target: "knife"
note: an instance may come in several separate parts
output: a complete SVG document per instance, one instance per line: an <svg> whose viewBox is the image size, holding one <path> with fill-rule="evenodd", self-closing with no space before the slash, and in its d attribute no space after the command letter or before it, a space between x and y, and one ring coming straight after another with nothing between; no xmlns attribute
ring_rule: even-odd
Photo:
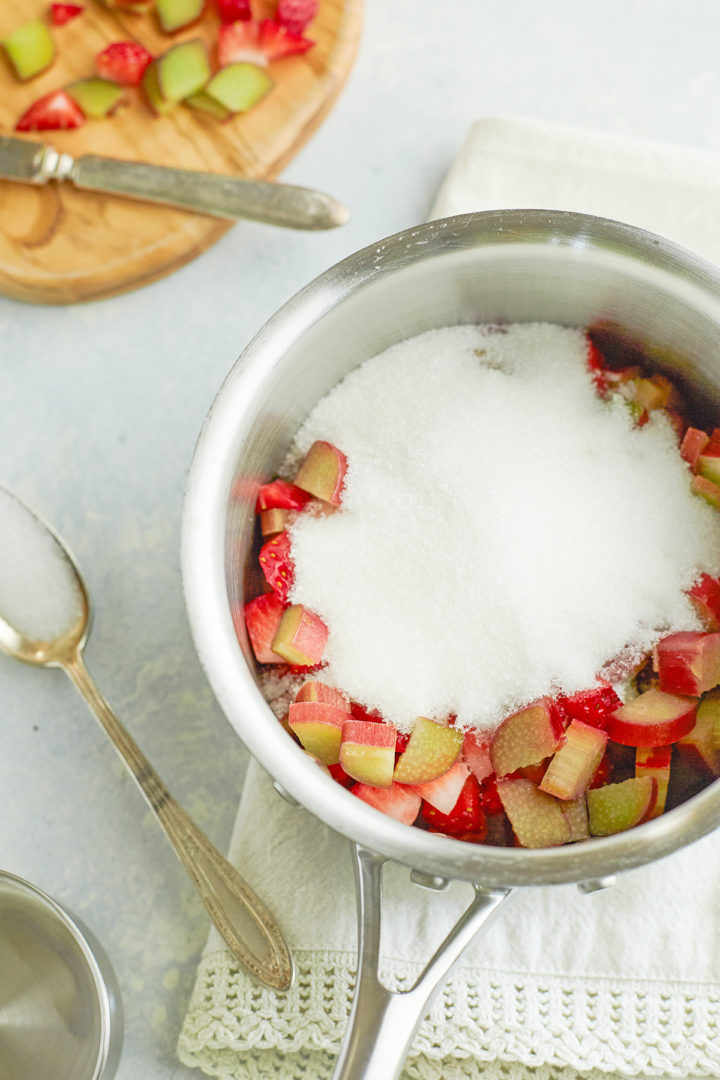
<svg viewBox="0 0 720 1080"><path fill-rule="evenodd" d="M185 170L92 155L84 155L76 159L42 143L0 136L0 177L12 181L42 185L52 180L69 181L78 189L105 193L174 206L194 212L224 218L244 218L294 229L318 230L333 228L346 223L350 216L347 208L329 195L307 188L265 181L242 179L198 171Z"/></svg>

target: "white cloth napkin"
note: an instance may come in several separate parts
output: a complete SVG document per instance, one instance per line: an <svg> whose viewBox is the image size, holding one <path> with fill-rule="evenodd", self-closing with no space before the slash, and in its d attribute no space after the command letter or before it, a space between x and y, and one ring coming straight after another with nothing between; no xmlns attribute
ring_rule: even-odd
<svg viewBox="0 0 720 1080"><path fill-rule="evenodd" d="M572 886L525 890L506 906L448 982L417 1036L406 1067L406 1080L573 1080L581 1076L720 1076L720 833L651 866L624 874L612 889L584 897ZM355 906L348 844L304 811L291 809L276 795L263 771L253 765L249 771L229 856L278 917L293 950L299 972L295 987L285 996L260 988L233 962L214 929L210 934L179 1043L180 1060L222 1080L324 1080L330 1076L348 1014L356 953ZM720 157L704 152L511 118L482 120L475 125L439 193L432 215L514 206L578 210L617 218L666 235L720 263ZM383 949L386 979L399 985L417 973L470 898L470 886L454 883L447 893L429 894L410 884L405 868L390 865L386 871Z"/></svg>

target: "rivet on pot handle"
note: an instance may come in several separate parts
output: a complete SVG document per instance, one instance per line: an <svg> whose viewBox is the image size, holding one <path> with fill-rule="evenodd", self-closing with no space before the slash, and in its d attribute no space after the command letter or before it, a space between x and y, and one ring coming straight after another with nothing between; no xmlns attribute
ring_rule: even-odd
<svg viewBox="0 0 720 1080"><path fill-rule="evenodd" d="M384 987L379 977L382 906L382 874L385 858L353 844L358 913L358 975L349 1023L332 1080L396 1080L400 1073L410 1045L435 993L439 990L446 976L510 893L509 889L483 889L475 884L475 898L450 931L413 985L407 991L393 992Z"/></svg>

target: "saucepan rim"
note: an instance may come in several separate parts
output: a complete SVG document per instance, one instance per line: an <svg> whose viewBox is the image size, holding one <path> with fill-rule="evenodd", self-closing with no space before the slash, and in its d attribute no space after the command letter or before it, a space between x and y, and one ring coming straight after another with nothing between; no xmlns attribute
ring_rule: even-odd
<svg viewBox="0 0 720 1080"><path fill-rule="evenodd" d="M225 574L225 526L239 430L253 399L276 362L297 339L351 293L379 275L396 273L414 262L490 245L520 244L599 248L645 265L646 270L714 312L720 338L720 272L710 264L668 240L620 222L578 213L544 210L502 210L467 214L436 220L390 236L351 255L315 279L288 301L257 334L228 373L206 418L192 460L185 497L182 531L182 570L186 604L195 645L218 702L245 745L287 795L337 831L370 850L430 874L473 881L488 886L553 884L593 880L661 858L709 833L720 824L720 783L716 782L674 810L627 832L557 848L534 850L473 845L402 824L364 804L326 776L294 746L272 714L239 647L230 612Z"/></svg>

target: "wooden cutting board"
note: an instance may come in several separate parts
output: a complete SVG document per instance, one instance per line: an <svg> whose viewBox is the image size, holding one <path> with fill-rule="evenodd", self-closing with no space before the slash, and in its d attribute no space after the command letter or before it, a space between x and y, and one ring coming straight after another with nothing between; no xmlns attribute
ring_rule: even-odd
<svg viewBox="0 0 720 1080"><path fill-rule="evenodd" d="M230 228L233 223L177 210L74 190L68 183L36 187L0 181L0 293L27 301L64 304L110 296L142 285L168 274L204 251ZM129 91L130 104L112 119L88 122L76 131L47 133L46 142L75 156L87 153L252 178L274 178L319 125L340 91L352 65L361 31L362 0L320 0L319 14L306 33L317 43L307 54L277 61L268 68L277 85L257 107L224 125L182 106L159 118L151 115L137 90ZM160 32L152 16L115 15L95 0L84 0L86 12L67 25L52 29L58 53L50 70L24 84L16 80L4 55L0 61L0 134L12 134L18 117L36 99L75 80L94 74L94 56L113 40L138 39L156 56L175 42L200 37L213 45L219 23L213 11L196 25L170 37ZM0 39L30 18L45 17L49 7L47 0L0 0ZM272 14L273 0L256 0L257 14ZM307 186L323 188L322 177L304 177Z"/></svg>

